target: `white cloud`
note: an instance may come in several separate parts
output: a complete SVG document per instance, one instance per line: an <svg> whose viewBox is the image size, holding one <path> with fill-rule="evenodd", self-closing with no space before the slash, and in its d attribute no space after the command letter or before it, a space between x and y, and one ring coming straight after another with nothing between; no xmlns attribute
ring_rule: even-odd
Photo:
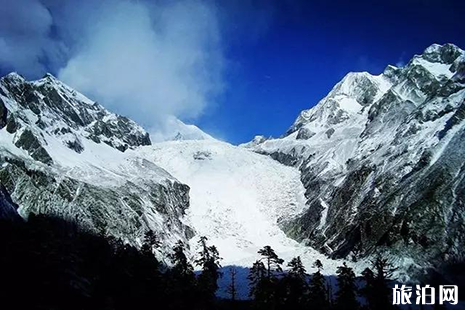
<svg viewBox="0 0 465 310"><path fill-rule="evenodd" d="M139 2L119 1L106 6L94 19L86 32L88 36L84 38L67 64L59 73L59 77L74 87L97 99L110 108L139 120L147 126L154 126L169 115L191 120L199 116L208 104L212 103L222 88L222 72L223 62L215 11L204 3L189 1L160 6L149 6Z"/></svg>
<svg viewBox="0 0 465 310"><path fill-rule="evenodd" d="M29 78L37 78L50 69L62 80L115 112L129 116L149 128L163 127L165 120L171 117L192 120L201 115L204 110L215 102L223 87L222 75L224 63L216 8L209 2L198 0L163 1L104 0L99 1L85 0L77 2L54 0L3 0L0 12L0 63L3 70L15 70Z"/></svg>
<svg viewBox="0 0 465 310"><path fill-rule="evenodd" d="M405 66L405 61L401 59L400 59L396 62L395 66L400 68Z"/></svg>
<svg viewBox="0 0 465 310"><path fill-rule="evenodd" d="M49 35L51 30L53 20L49 11L37 0L2 0L0 12L0 67L6 70L15 70L25 75L36 77L44 73L45 67L44 62L56 57L60 52L61 45L51 39Z"/></svg>

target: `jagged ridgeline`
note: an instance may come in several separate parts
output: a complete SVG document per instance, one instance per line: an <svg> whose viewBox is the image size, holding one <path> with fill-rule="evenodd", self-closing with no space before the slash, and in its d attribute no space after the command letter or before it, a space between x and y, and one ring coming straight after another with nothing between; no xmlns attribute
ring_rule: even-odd
<svg viewBox="0 0 465 310"><path fill-rule="evenodd" d="M178 240L185 240L192 235L191 229L183 223L184 212L189 205L189 187L179 182L167 172L154 164L135 155L131 150L136 147L151 144L148 133L130 119L109 112L100 105L67 86L49 74L37 81L28 82L14 72L0 79L0 180L15 202L20 206L19 213L26 217L31 213L53 215L76 222L95 231L137 243L147 230L162 231L168 247Z"/></svg>
<svg viewBox="0 0 465 310"><path fill-rule="evenodd" d="M288 234L334 257L361 257L382 249L391 253L397 265L413 265L422 266L463 260L465 244L465 164L465 52L452 44L439 45L435 44L426 49L423 54L414 56L403 68L389 66L378 77L367 73L350 73L340 82L313 108L303 111L284 136L278 139L265 139L260 136L244 146L261 153L267 154L287 165L297 166L301 172L301 179L306 189L307 210L298 217L288 220L285 229Z"/></svg>
<svg viewBox="0 0 465 310"><path fill-rule="evenodd" d="M333 258L361 258L380 251L390 254L393 262L407 278L422 269L444 263L462 261L465 244L465 179L465 52L452 44L432 45L401 68L389 66L378 77L367 73L350 73L340 82L313 108L302 112L287 132L278 139L256 138L242 149L216 140L195 129L195 136L205 140L160 143L151 147L149 135L135 122L112 113L49 75L37 81L28 82L14 72L0 79L0 180L3 185L2 195L9 198L1 206L0 215L14 216L12 210L19 206L18 213L25 218L31 213L55 216L77 223L91 230L137 244L149 229L157 232L165 249L171 249L179 239L186 242L195 234L187 223L194 223L196 231L225 242L233 242L238 252L250 244L263 243L263 229L270 229L269 240L296 249L301 246L283 234L281 228L291 237L315 248ZM233 177L240 181L245 176L252 179L248 188L225 182ZM192 205L189 214L189 187L176 179L171 173L192 186ZM241 207L254 211L253 223L243 216ZM186 130L174 139L185 139L192 131ZM244 201L232 199L230 195L250 197ZM286 166L251 151L269 155ZM218 183L219 187L211 186L206 180ZM231 219L229 228L222 219ZM259 229L259 235L249 236Z"/></svg>

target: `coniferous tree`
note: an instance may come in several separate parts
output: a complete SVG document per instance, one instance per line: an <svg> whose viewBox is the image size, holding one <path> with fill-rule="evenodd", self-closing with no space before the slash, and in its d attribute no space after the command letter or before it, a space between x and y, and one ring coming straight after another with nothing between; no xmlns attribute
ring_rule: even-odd
<svg viewBox="0 0 465 310"><path fill-rule="evenodd" d="M274 301L276 288L274 279L268 278L268 273L267 268L261 260L257 260L253 265L249 272L248 278L250 290L249 295L253 300L253 304L254 308L259 309L274 309L275 305Z"/></svg>
<svg viewBox="0 0 465 310"><path fill-rule="evenodd" d="M355 282L355 275L352 269L344 262L343 265L337 268L337 280L338 290L336 294L335 309L340 310L355 310L359 309L359 304L356 297L356 292L357 290Z"/></svg>
<svg viewBox="0 0 465 310"><path fill-rule="evenodd" d="M144 238L143 244L141 248L142 253L143 253L148 257L154 257L153 252L154 247L155 249L159 248L161 244L156 235L153 231L150 230L145 233Z"/></svg>
<svg viewBox="0 0 465 310"><path fill-rule="evenodd" d="M379 255L378 255L373 263L373 266L376 271L376 277L381 280L386 281L390 279L397 268L394 268L392 264L390 263L388 259L383 258Z"/></svg>
<svg viewBox="0 0 465 310"><path fill-rule="evenodd" d="M371 269L367 267L362 273L363 278L365 283L364 287L360 289L360 293L365 297L366 304L365 309L377 309L375 308L374 308L377 302L376 299L375 286L376 288L375 281L375 275Z"/></svg>
<svg viewBox="0 0 465 310"><path fill-rule="evenodd" d="M323 266L320 260L316 260L312 266L318 270L312 275L309 287L309 302L312 309L319 310L325 310L329 308L328 294L325 283L325 279L321 272L323 270Z"/></svg>
<svg viewBox="0 0 465 310"><path fill-rule="evenodd" d="M394 272L398 268L394 268L387 258L382 258L381 256L377 256L375 260L373 265L376 272L376 282L379 302L383 304L378 305L379 309L392 309L391 298L391 290L388 285L388 282L391 278Z"/></svg>
<svg viewBox="0 0 465 310"><path fill-rule="evenodd" d="M308 291L307 276L306 270L302 263L300 256L294 258L289 262L287 266L289 267L288 272L285 277L281 281L281 289L284 293L278 295L281 307L284 309L305 309L308 297Z"/></svg>
<svg viewBox="0 0 465 310"><path fill-rule="evenodd" d="M297 278L303 281L304 282L306 281L307 275L306 270L302 263L300 256L294 258L289 262L287 266L291 268L288 271L289 275L293 276L291 277Z"/></svg>
<svg viewBox="0 0 465 310"><path fill-rule="evenodd" d="M185 251L185 247L182 241L178 241L173 248L173 253L169 254L169 258L170 258L173 264L171 271L177 276L183 278L190 278L194 275L192 266L189 262L184 252Z"/></svg>
<svg viewBox="0 0 465 310"><path fill-rule="evenodd" d="M267 279L271 279L273 272L282 272L281 264L282 265L284 261L284 260L279 258L273 249L269 246L265 246L264 248L259 250L260 251L257 252L263 256L262 260L264 260L267 271Z"/></svg>
<svg viewBox="0 0 465 310"><path fill-rule="evenodd" d="M250 290L249 291L249 297L253 297L251 298L257 299L261 292L261 287L267 273L265 265L259 260L257 260L253 265L248 274L249 286Z"/></svg>
<svg viewBox="0 0 465 310"><path fill-rule="evenodd" d="M195 276L193 271L193 267L189 262L187 257L185 254L185 245L179 240L173 248L173 252L169 256L173 265L171 269L167 273L168 282L167 283L166 292L167 298L172 300L173 308L176 309L186 309L189 307L193 307L196 295Z"/></svg>
<svg viewBox="0 0 465 310"><path fill-rule="evenodd" d="M284 261L278 257L274 250L269 245L264 247L257 252L262 255L261 259L255 262L249 274L250 285L251 287L250 293L254 298L254 303L256 308L265 309L276 309L279 302L278 297L279 296L278 291L280 283L275 274L282 271L281 265Z"/></svg>
<svg viewBox="0 0 465 310"><path fill-rule="evenodd" d="M210 302L215 296L215 294L218 288L217 282L219 277L221 276L221 272L218 270L222 267L219 262L221 259L217 250L215 246L208 246L207 243L208 239L203 236L199 239L200 252L198 253L199 257L194 263L202 268L202 273L199 275L198 280L199 291L203 293L203 297Z"/></svg>
<svg viewBox="0 0 465 310"><path fill-rule="evenodd" d="M394 308L391 302L391 291L387 283L392 275L394 269L387 259L383 259L380 255L372 262L376 273L374 273L371 269L367 268L362 273L365 283L365 287L361 291L367 302L367 306L371 309L388 310Z"/></svg>
<svg viewBox="0 0 465 310"><path fill-rule="evenodd" d="M322 262L318 259L314 262L313 267L317 269L317 271L321 272L324 269L323 266Z"/></svg>
<svg viewBox="0 0 465 310"><path fill-rule="evenodd" d="M144 238L144 244L147 244L156 249L160 247L161 245L161 243L158 237L154 231L150 230L149 230L145 233Z"/></svg>

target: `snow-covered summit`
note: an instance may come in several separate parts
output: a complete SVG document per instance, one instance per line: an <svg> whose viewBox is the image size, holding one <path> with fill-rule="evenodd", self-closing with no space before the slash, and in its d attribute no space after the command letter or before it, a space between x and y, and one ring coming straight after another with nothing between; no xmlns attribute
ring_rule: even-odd
<svg viewBox="0 0 465 310"><path fill-rule="evenodd" d="M214 138L205 132L195 125L191 124L186 124L180 120L174 117L168 117L162 127L163 128L159 128L151 133L152 141L155 142L171 141L188 140L214 140Z"/></svg>
<svg viewBox="0 0 465 310"><path fill-rule="evenodd" d="M387 66L382 74L349 73L313 108L303 111L283 137L276 139L258 136L251 142L237 147L214 139L195 126L173 119L167 121L166 128L152 146L146 131L130 119L112 113L50 75L30 83L15 72L0 79L0 180L19 207L19 213L24 216L31 212L52 214L71 219L100 232L137 244L147 230L157 231L162 236L165 252L178 240L195 244L196 236L205 235L219 248L225 264L250 265L256 257L258 248L270 244L285 260L300 254L308 268L316 257L361 260L379 250L389 254L397 265L404 266L399 272L406 278L414 273L415 268L445 263L462 255L464 211L462 200L464 184L463 159L465 155L465 53L454 45L432 45L403 67ZM327 259L325 263L326 272L333 272L338 261Z"/></svg>
<svg viewBox="0 0 465 310"><path fill-rule="evenodd" d="M361 256L368 255L376 250L383 249L394 255L396 260L428 265L433 261L443 263L446 256L450 259L460 254L457 245L462 242L465 231L457 226L463 219L463 209L458 188L463 188L463 166L465 135L464 109L465 95L465 52L453 44L433 44L420 55L416 55L403 67L387 66L383 73L377 76L366 73L349 73L317 104L309 110L302 111L284 137L255 143L252 148L257 152L269 155L285 164L298 167L301 171L307 199L308 212L286 228L288 233L311 244L334 257Z"/></svg>
<svg viewBox="0 0 465 310"><path fill-rule="evenodd" d="M239 145L240 147L251 148L256 146L266 141L267 139L269 139L262 135L256 135L250 142L244 143Z"/></svg>
<svg viewBox="0 0 465 310"><path fill-rule="evenodd" d="M424 100L424 93L428 87L436 87L441 79L449 80L458 70L458 63L464 56L465 52L453 44L447 44L443 45L433 44L425 50L423 54L414 56L410 62L402 69L391 65L387 66L383 73L377 76L372 75L366 72L350 72L313 108L302 111L294 123L287 132L288 135L307 125L308 129L327 128L347 120L354 114L359 114L367 111L366 107L370 106L390 90L406 99L418 102Z"/></svg>
<svg viewBox="0 0 465 310"><path fill-rule="evenodd" d="M151 144L147 134L140 126L127 118L110 113L98 104L49 75L30 83L15 73L0 79L0 179L19 206L19 213L25 217L31 213L51 214L77 221L82 225L138 245L147 229L155 231L162 237L164 255L177 240L192 244L191 252L195 252L196 237L203 235L219 248L224 264L249 267L257 257L257 251L265 245L272 245L279 255L288 260L299 254L309 268L317 257L325 262L327 272L334 272L339 261L325 260L324 255L304 246L286 236L280 228L306 209L304 191L298 169L280 164L267 156L216 140L193 125L187 125L176 119L168 120L163 137L173 140ZM245 285L241 294L244 298L247 294ZM263 142L265 138L257 138L256 144Z"/></svg>
<svg viewBox="0 0 465 310"><path fill-rule="evenodd" d="M140 145L150 144L149 135L137 124L127 118L109 112L100 105L94 102L49 74L43 78L36 81L28 82L14 72L0 79L0 88L3 102L9 113L7 121L9 133L15 133L21 128L27 127L29 132L35 135L37 139L41 139L39 132L44 132L62 141L62 143L78 153L83 151L81 137L90 139L97 143L105 143L121 151Z"/></svg>
<svg viewBox="0 0 465 310"><path fill-rule="evenodd" d="M189 187L181 183L165 170L132 151L139 146L150 144L149 134L131 119L112 113L49 74L36 81L29 82L15 72L0 79L0 180L19 207L19 213L26 217L31 213L51 214L77 221L83 226L136 244L147 230L163 231L167 249L178 240L187 240L191 230L182 221L189 204Z"/></svg>

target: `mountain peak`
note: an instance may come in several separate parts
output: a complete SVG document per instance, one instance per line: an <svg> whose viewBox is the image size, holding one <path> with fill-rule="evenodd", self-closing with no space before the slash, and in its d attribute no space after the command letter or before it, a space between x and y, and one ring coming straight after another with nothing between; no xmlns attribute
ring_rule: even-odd
<svg viewBox="0 0 465 310"><path fill-rule="evenodd" d="M44 78L57 79L54 75L48 72L42 77Z"/></svg>
<svg viewBox="0 0 465 310"><path fill-rule="evenodd" d="M52 74L51 73L47 73L40 79L36 81L38 82L42 81L43 82L51 82L59 84L63 84L63 82L62 82Z"/></svg>
<svg viewBox="0 0 465 310"><path fill-rule="evenodd" d="M52 148L49 140L51 139L78 153L85 151L85 145L103 143L123 152L129 148L134 148L140 145L147 145L151 144L148 133L141 127L131 120L125 117L115 115L96 103L65 84L49 73L41 79L29 82L25 80L16 73L11 73L1 79L2 97L9 103L6 123L10 124L9 132L18 136L18 143L34 141L34 148L29 144L23 147L32 155L53 153L57 146ZM45 163L50 163L52 159L48 156L35 156Z"/></svg>
<svg viewBox="0 0 465 310"><path fill-rule="evenodd" d="M455 45L450 43L447 43L443 45L437 44L433 44L425 49L423 53L419 56L427 61L447 64L451 64L460 56L464 54L464 51Z"/></svg>
<svg viewBox="0 0 465 310"><path fill-rule="evenodd" d="M19 74L16 72L10 72L10 73L6 75L1 79L4 80L15 83L21 83L25 81L24 77Z"/></svg>
<svg viewBox="0 0 465 310"><path fill-rule="evenodd" d="M258 144L247 144L256 152L269 155L284 164L299 167L305 188L308 209L286 224L291 234L334 257L345 258L357 253L372 254L378 249L395 256L402 250L402 256L416 265L403 264L402 278L415 277L415 267L444 263L445 255L459 255L456 249L463 248L463 227L455 226L459 220L447 215L460 213L463 205L458 193L464 177L463 165L465 137L465 58L463 50L452 44L433 44L403 67L388 66L380 76L373 76L366 73L349 73L319 103L308 110L302 111L285 136ZM427 245L417 238L424 235Z"/></svg>

